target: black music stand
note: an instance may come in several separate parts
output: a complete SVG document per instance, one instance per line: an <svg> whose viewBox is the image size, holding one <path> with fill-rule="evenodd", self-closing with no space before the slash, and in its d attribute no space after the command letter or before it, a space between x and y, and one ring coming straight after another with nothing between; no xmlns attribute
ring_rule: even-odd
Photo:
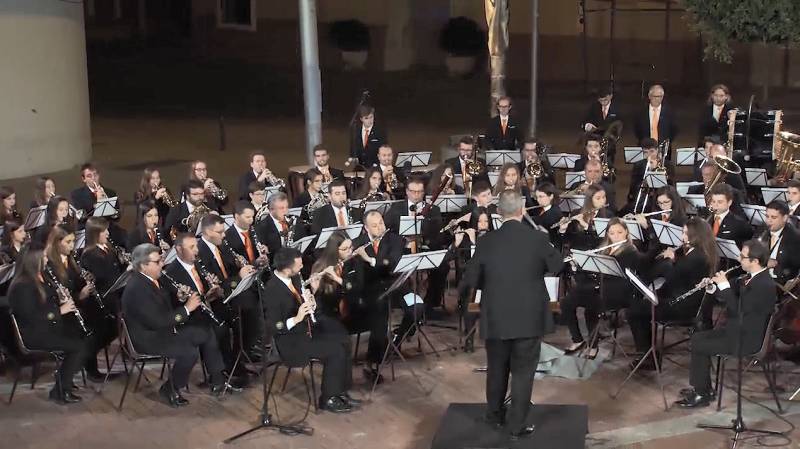
<svg viewBox="0 0 800 449"><path fill-rule="evenodd" d="M10 281L13 277L15 273L15 267L16 263L12 261L12 263L0 266L0 286Z"/></svg>
<svg viewBox="0 0 800 449"><path fill-rule="evenodd" d="M46 210L47 206L39 206L29 210L29 211L24 224L24 229L29 232L45 224L46 214Z"/></svg>
<svg viewBox="0 0 800 449"><path fill-rule="evenodd" d="M264 266L241 279L236 288L231 292L232 293L221 302L227 306L231 300L240 295L251 288L254 283L257 283L259 302L261 305L263 289L262 286L261 276L268 266ZM242 358L243 357L252 364L253 362L245 352L244 344L243 323L241 320L241 307L238 308L239 320L238 326L239 349L233 365L229 374L222 392L221 397L226 393L231 381ZM262 351L262 358L266 358L267 351ZM259 310L264 310L263 307ZM263 316L263 313L258 314ZM265 375L264 371L261 372Z"/></svg>
<svg viewBox="0 0 800 449"><path fill-rule="evenodd" d="M586 181L585 171L566 171L565 174L565 184L564 184L567 188L572 185L577 183L581 183Z"/></svg>
<svg viewBox="0 0 800 449"><path fill-rule="evenodd" d="M648 358L648 355L652 357L656 370L656 374L661 390L665 411L668 410L663 380L661 376L661 367L656 352L656 313L655 309L659 302L655 292L646 286L642 280L634 273L626 267L625 274L630 281L642 294L651 304L651 346L641 359L619 386L617 390L611 397L615 400L625 385Z"/></svg>
<svg viewBox="0 0 800 449"><path fill-rule="evenodd" d="M99 200L95 203L93 207L92 216L99 217L112 217L120 212L116 209L117 205L117 197L111 197Z"/></svg>

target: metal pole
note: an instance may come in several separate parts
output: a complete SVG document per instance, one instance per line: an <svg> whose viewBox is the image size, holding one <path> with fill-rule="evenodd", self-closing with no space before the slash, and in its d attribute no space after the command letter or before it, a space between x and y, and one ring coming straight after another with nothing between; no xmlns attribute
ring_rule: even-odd
<svg viewBox="0 0 800 449"><path fill-rule="evenodd" d="M537 118L538 86L538 57L539 35L538 18L539 20L539 0L532 0L532 16L531 39L531 83L530 87L531 91L530 106L530 119L529 136L536 136Z"/></svg>
<svg viewBox="0 0 800 449"><path fill-rule="evenodd" d="M313 164L313 147L321 142L321 109L322 105L321 86L318 51L316 0L299 0L299 6L303 80L304 103L306 126L306 153L309 164Z"/></svg>

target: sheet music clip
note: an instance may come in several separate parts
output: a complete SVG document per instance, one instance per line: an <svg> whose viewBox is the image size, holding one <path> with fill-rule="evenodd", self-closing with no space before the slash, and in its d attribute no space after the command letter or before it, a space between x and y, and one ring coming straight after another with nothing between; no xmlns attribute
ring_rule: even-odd
<svg viewBox="0 0 800 449"><path fill-rule="evenodd" d="M716 238L716 245L722 257L738 261L740 257L740 250L735 241L728 239Z"/></svg>
<svg viewBox="0 0 800 449"><path fill-rule="evenodd" d="M704 149L700 148L688 147L676 149L676 166L694 166L696 162L702 161L705 157Z"/></svg>
<svg viewBox="0 0 800 449"><path fill-rule="evenodd" d="M547 154L548 161L553 168L568 169L573 169L577 160L581 158L581 155L577 154L567 153L553 153L551 154Z"/></svg>
<svg viewBox="0 0 800 449"><path fill-rule="evenodd" d="M645 175L644 180L649 188L656 189L661 188L667 186L667 182L666 173L662 172L649 172Z"/></svg>
<svg viewBox="0 0 800 449"><path fill-rule="evenodd" d="M747 167L744 168L745 180L748 185L758 187L768 187L767 178L767 173L765 169L761 168L753 168Z"/></svg>
<svg viewBox="0 0 800 449"><path fill-rule="evenodd" d="M781 188L763 187L760 189L764 202L764 204L768 204L776 199L788 203L787 192L787 188Z"/></svg>
<svg viewBox="0 0 800 449"><path fill-rule="evenodd" d="M674 224L655 219L651 219L650 222L660 243L672 247L679 247L684 244L682 238L683 232L683 228Z"/></svg>
<svg viewBox="0 0 800 449"><path fill-rule="evenodd" d="M115 215L119 212L116 208L117 204L117 197L112 197L99 200L94 204L93 209L92 216L99 217L110 217Z"/></svg>
<svg viewBox="0 0 800 449"><path fill-rule="evenodd" d="M231 300L250 288L253 284L261 275L266 268L266 267L259 269L254 271L241 279L236 288L232 291L230 295L223 300L223 304L228 304Z"/></svg>
<svg viewBox="0 0 800 449"><path fill-rule="evenodd" d="M518 151L498 150L488 150L485 152L486 166L502 166L507 163L519 163L521 160L521 156Z"/></svg>
<svg viewBox="0 0 800 449"><path fill-rule="evenodd" d="M644 154L642 147L633 147L626 146L624 149L624 159L626 164L632 164L645 159Z"/></svg>
<svg viewBox="0 0 800 449"><path fill-rule="evenodd" d="M312 236L307 236L292 242L292 244L287 246L297 249L302 253L305 253L308 248L313 240L318 236L316 235L310 235Z"/></svg>
<svg viewBox="0 0 800 449"><path fill-rule="evenodd" d="M419 253L403 255L394 269L393 273L405 273L409 271L421 271L438 268L442 263L448 250L438 250L434 251L422 252Z"/></svg>
<svg viewBox="0 0 800 449"><path fill-rule="evenodd" d="M624 278L625 276L617 260L612 256L602 255L585 251L577 250L572 250L571 253L573 259L579 270L612 276L620 277Z"/></svg>
<svg viewBox="0 0 800 449"><path fill-rule="evenodd" d="M685 197L688 193L689 189L694 186L703 185L703 182L692 181L690 182L676 182L676 190L681 197Z"/></svg>
<svg viewBox="0 0 800 449"><path fill-rule="evenodd" d="M559 208L564 212L569 213L573 211L581 209L583 206L585 198L583 195L572 195L568 196L564 196L560 197L559 204Z"/></svg>
<svg viewBox="0 0 800 449"><path fill-rule="evenodd" d="M696 208L702 208L706 207L706 200L704 194L688 194L683 197L688 203Z"/></svg>
<svg viewBox="0 0 800 449"><path fill-rule="evenodd" d="M501 225L502 227L503 221L502 216L498 214L492 214L491 216L493 227L495 230L500 228ZM472 255L474 255L474 244L473 247Z"/></svg>
<svg viewBox="0 0 800 449"><path fill-rule="evenodd" d="M751 225L756 226L764 226L766 223L766 208L765 206L746 204L740 204Z"/></svg>
<svg viewBox="0 0 800 449"><path fill-rule="evenodd" d="M657 297L654 291L649 288L639 277L628 268L626 267L624 272L627 277L631 282L643 295L643 296L655 306L659 304Z"/></svg>
<svg viewBox="0 0 800 449"><path fill-rule="evenodd" d="M420 151L418 152L399 152L396 159L395 164L394 162L395 167L402 168L406 162L410 162L412 167L423 167L429 165L431 158L432 152L428 151Z"/></svg>
<svg viewBox="0 0 800 449"><path fill-rule="evenodd" d="M29 210L28 214L25 221L24 226L25 231L28 232L44 225L46 216L46 210L47 206L39 206Z"/></svg>
<svg viewBox="0 0 800 449"><path fill-rule="evenodd" d="M434 203L435 206L439 207L441 213L458 213L467 206L468 202L465 195L461 194L462 195L440 195Z"/></svg>
<svg viewBox="0 0 800 449"><path fill-rule="evenodd" d="M352 240L358 237L363 229L363 226L360 224L355 224L342 227L331 227L322 229L319 235L315 249L319 249L324 247L332 234L337 231L344 231L348 236L348 238Z"/></svg>
<svg viewBox="0 0 800 449"><path fill-rule="evenodd" d="M177 255L176 248L175 246L172 246L164 256L164 265L167 265L173 262L177 259Z"/></svg>
<svg viewBox="0 0 800 449"><path fill-rule="evenodd" d="M421 234L424 217L418 216L401 216L399 224L399 235L404 236L411 237L416 236Z"/></svg>
<svg viewBox="0 0 800 449"><path fill-rule="evenodd" d="M303 209L303 207L295 207L297 208L292 208L288 209L286 215L289 215L294 216L299 218L301 216Z"/></svg>
<svg viewBox="0 0 800 449"><path fill-rule="evenodd" d="M378 210L381 214L381 215L385 216L387 212L390 208L392 204L404 201L402 200L389 200L385 201L366 202L364 210L364 214L372 210Z"/></svg>
<svg viewBox="0 0 800 449"><path fill-rule="evenodd" d="M103 300L110 294L125 287L132 276L135 272L134 270L129 268L129 269L122 273L108 289L105 293L102 294Z"/></svg>
<svg viewBox="0 0 800 449"><path fill-rule="evenodd" d="M86 240L86 230L82 229L74 233L75 237L74 244L74 252L85 248Z"/></svg>
<svg viewBox="0 0 800 449"><path fill-rule="evenodd" d="M0 266L0 285L4 284L12 280L15 273L15 263L11 263Z"/></svg>
<svg viewBox="0 0 800 449"><path fill-rule="evenodd" d="M268 186L270 187L265 187L264 192L265 197L264 200L265 202L268 201L271 196L276 193L280 191L280 186Z"/></svg>
<svg viewBox="0 0 800 449"><path fill-rule="evenodd" d="M549 298L551 303L555 303L558 302L558 294L560 282L560 277L554 276L545 276L544 279Z"/></svg>
<svg viewBox="0 0 800 449"><path fill-rule="evenodd" d="M567 171L565 174L565 183L564 185L568 187L574 185L572 184L580 183L584 182L586 179L585 175L585 171L581 171L575 172L571 171Z"/></svg>

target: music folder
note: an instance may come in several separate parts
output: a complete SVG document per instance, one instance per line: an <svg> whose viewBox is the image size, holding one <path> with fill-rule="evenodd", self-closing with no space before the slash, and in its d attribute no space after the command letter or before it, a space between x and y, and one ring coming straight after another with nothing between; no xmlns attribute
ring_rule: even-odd
<svg viewBox="0 0 800 449"><path fill-rule="evenodd" d="M642 147L635 147L625 146L624 149L624 155L625 163L632 164L642 160L644 160L644 153Z"/></svg>
<svg viewBox="0 0 800 449"><path fill-rule="evenodd" d="M655 219L651 219L650 222L660 243L672 247L680 247L683 243L682 236L683 234L683 228L674 224Z"/></svg>
<svg viewBox="0 0 800 449"><path fill-rule="evenodd" d="M722 257L738 261L740 256L740 250L735 241L727 239L716 238L716 244L719 251Z"/></svg>
<svg viewBox="0 0 800 449"><path fill-rule="evenodd" d="M311 235L299 239L291 243L289 246L293 248L298 249L301 253L305 253L308 248L312 242L318 235Z"/></svg>
<svg viewBox="0 0 800 449"><path fill-rule="evenodd" d="M345 231L349 239L353 240L358 237L363 229L363 226L360 224L355 224L342 227L331 227L322 229L319 235L315 249L323 248L326 244L331 235L335 232L340 230Z"/></svg>
<svg viewBox="0 0 800 449"><path fill-rule="evenodd" d="M572 250L571 254L575 263L580 270L619 277L625 277L621 267L616 259L612 256L602 255L579 250Z"/></svg>
<svg viewBox="0 0 800 449"><path fill-rule="evenodd" d="M751 225L756 226L764 226L766 222L766 216L765 214L766 210L765 206L746 204L740 204Z"/></svg>
<svg viewBox="0 0 800 449"><path fill-rule="evenodd" d="M559 204L559 208L564 212L569 213L573 211L578 210L582 208L584 203L585 197L584 195L569 195L560 197Z"/></svg>
<svg viewBox="0 0 800 449"><path fill-rule="evenodd" d="M553 168L568 169L573 169L577 160L581 158L581 154L563 153L548 153L547 156L548 161Z"/></svg>
<svg viewBox="0 0 800 449"><path fill-rule="evenodd" d="M404 273L410 271L421 271L438 268L442 263L448 251L449 250L437 250L403 255L394 269L394 273Z"/></svg>
<svg viewBox="0 0 800 449"><path fill-rule="evenodd" d="M521 156L518 151L498 150L487 150L485 153L486 166L502 166L507 163L519 163L521 160Z"/></svg>
<svg viewBox="0 0 800 449"><path fill-rule="evenodd" d="M765 169L761 168L753 168L747 167L744 168L745 180L748 185L758 187L768 187L767 178L767 173Z"/></svg>
<svg viewBox="0 0 800 449"><path fill-rule="evenodd" d="M96 217L107 217L112 216L118 213L116 208L117 204L117 197L112 197L99 200L94 204L92 215Z"/></svg>
<svg viewBox="0 0 800 449"><path fill-rule="evenodd" d="M29 211L24 224L25 231L28 232L41 226L44 225L46 217L46 210L47 206L39 206L29 210Z"/></svg>
<svg viewBox="0 0 800 449"><path fill-rule="evenodd" d="M780 200L788 203L787 192L787 188L781 188L763 187L760 189L764 202L764 204L768 204L772 201L776 200Z"/></svg>
<svg viewBox="0 0 800 449"><path fill-rule="evenodd" d="M701 161L705 158L705 153L703 148L685 147L687 148L678 148L676 151L676 166L693 166L696 162Z"/></svg>
<svg viewBox="0 0 800 449"><path fill-rule="evenodd" d="M453 176L453 180L454 184L460 187L464 188L463 174L454 174Z"/></svg>
<svg viewBox="0 0 800 449"><path fill-rule="evenodd" d="M397 167L402 168L406 162L410 162L412 167L423 167L429 165L431 158L432 152L428 151L419 151L417 152L399 152L397 156L396 160L394 164L396 168Z"/></svg>
<svg viewBox="0 0 800 449"><path fill-rule="evenodd" d="M468 202L466 196L462 194L461 195L455 194L457 195L440 195L434 203L435 206L439 207L441 213L458 213L467 206Z"/></svg>
<svg viewBox="0 0 800 449"><path fill-rule="evenodd" d="M572 184L580 183L584 182L586 179L585 175L585 171L571 172L573 171L566 171L565 174L565 186L568 187L574 185Z"/></svg>
<svg viewBox="0 0 800 449"><path fill-rule="evenodd" d="M643 296L655 306L659 304L657 297L654 291L649 288L639 277L628 268L625 269L625 274L632 283L643 295Z"/></svg>

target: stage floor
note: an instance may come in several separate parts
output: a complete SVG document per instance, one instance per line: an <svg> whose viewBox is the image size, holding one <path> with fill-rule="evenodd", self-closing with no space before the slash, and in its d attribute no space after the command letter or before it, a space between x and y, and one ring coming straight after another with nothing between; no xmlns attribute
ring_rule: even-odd
<svg viewBox="0 0 800 449"><path fill-rule="evenodd" d="M175 411L157 400L158 366L146 370L154 384L146 384L136 393L130 391L122 414L115 410L125 380L120 379L107 386L101 395L82 388L84 403L64 408L45 401L52 376L44 374L34 390L22 384L12 405L0 405L3 447L28 448L80 447L84 449L103 448L220 448L222 440L257 423L262 390L255 386L222 401L212 398L194 386L187 396L191 405ZM454 331L430 327L428 333L441 355L419 356L415 341L404 345L404 352L410 356L409 362L396 364L397 380L392 382L386 370L387 382L377 388L371 402L355 413L339 415L329 413L311 414L308 421L315 431L313 436L288 437L268 430L253 434L230 447L245 448L361 448L416 449L429 448L442 418L450 403L478 403L484 399L485 374L472 371L485 363L485 352L479 347L472 355L447 349L458 342ZM690 411L673 408L665 412L656 379L652 374L637 375L616 400L609 396L627 373L625 358L619 352L614 359L603 364L590 379L583 381L548 378L536 380L532 400L538 404L571 404L588 406L589 430L586 440L586 448L727 448L729 434L696 430L695 425L700 422L726 423L735 409L735 396L731 390L725 390L722 413L717 413L713 407ZM304 384L298 374L294 372L285 393L276 396L277 410L270 404L274 417L285 422L302 417L306 405ZM666 365L665 380L669 404L686 384L688 358L684 349L679 349ZM779 430L789 430L789 424L778 420L764 408L745 401L746 423ZM745 393L753 400L775 408L764 388L766 383L758 372L746 376ZM781 374L778 382L792 392L800 382L800 374ZM783 401L788 411L783 417L793 423L800 423L800 406ZM353 395L361 397L369 395L359 366L354 371L357 388ZM559 346L568 342L565 329L561 326L558 333L548 338L549 342ZM0 378L0 400L6 401L11 387L7 376ZM793 442L767 441L799 448L800 431L790 433ZM619 333L626 348L630 343L629 332L625 328ZM200 381L200 370L194 369L193 385ZM795 367L785 363L781 369L788 371ZM734 380L736 375L730 372L725 379ZM284 378L281 372L276 385Z"/></svg>

